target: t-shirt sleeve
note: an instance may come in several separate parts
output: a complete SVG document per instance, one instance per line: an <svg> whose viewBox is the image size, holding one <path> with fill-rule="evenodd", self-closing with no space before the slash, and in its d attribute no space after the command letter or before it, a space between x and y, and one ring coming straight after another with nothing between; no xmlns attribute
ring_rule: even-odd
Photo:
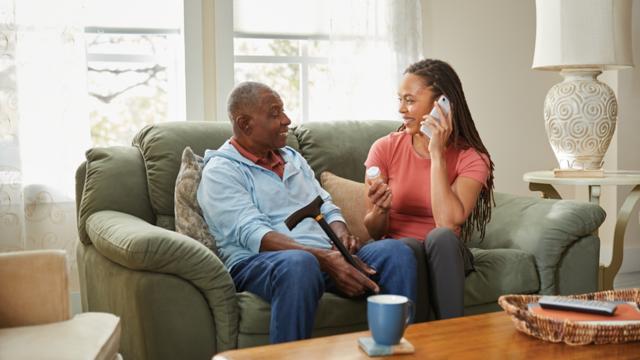
<svg viewBox="0 0 640 360"><path fill-rule="evenodd" d="M364 164L366 168L374 166L378 166L384 178L388 178L388 165L390 160L391 152L389 151L390 143L390 139L389 135L379 139L374 142L369 151L368 156Z"/></svg>
<svg viewBox="0 0 640 360"><path fill-rule="evenodd" d="M488 156L485 154L480 154L477 150L470 148L461 152L458 162L457 170L458 176L462 176L474 179L486 186L486 182L490 172L489 164L490 164Z"/></svg>

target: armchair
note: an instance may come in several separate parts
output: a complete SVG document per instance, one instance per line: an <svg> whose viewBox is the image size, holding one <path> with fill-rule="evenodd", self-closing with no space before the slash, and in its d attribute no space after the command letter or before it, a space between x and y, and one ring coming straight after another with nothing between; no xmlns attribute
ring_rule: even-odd
<svg viewBox="0 0 640 360"><path fill-rule="evenodd" d="M101 313L86 313L70 318L66 261L64 250L42 250L6 253L0 253L0 359L101 359L110 360L119 358L120 332L119 318L111 314Z"/></svg>

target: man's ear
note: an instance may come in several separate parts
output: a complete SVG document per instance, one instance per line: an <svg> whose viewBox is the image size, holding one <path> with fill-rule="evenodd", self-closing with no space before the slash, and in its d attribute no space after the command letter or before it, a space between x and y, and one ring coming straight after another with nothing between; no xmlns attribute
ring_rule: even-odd
<svg viewBox="0 0 640 360"><path fill-rule="evenodd" d="M251 122L252 118L250 115L245 114L241 114L236 117L236 123L237 123L240 130L246 135L250 135L250 134L252 130Z"/></svg>

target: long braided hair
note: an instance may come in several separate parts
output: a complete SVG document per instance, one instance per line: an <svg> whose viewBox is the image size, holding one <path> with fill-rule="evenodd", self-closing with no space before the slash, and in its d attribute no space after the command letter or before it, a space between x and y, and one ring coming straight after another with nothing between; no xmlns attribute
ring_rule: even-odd
<svg viewBox="0 0 640 360"><path fill-rule="evenodd" d="M479 231L482 240L485 235L486 224L490 221L492 206L496 205L493 198L494 180L494 164L478 133L467 104L460 79L451 66L444 61L432 59L424 59L409 66L404 73L420 76L425 82L426 86L431 88L433 95L432 102L443 94L449 99L451 105L453 129L448 141L447 146L463 150L471 147L481 154L485 154L489 162L490 173L485 185L482 189L472 212L461 228L461 237L464 242L469 240L474 230ZM404 123L397 131L405 131Z"/></svg>

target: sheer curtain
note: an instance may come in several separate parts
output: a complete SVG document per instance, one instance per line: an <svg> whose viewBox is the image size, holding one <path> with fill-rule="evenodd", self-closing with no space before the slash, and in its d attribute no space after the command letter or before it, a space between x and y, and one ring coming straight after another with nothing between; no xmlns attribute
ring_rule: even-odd
<svg viewBox="0 0 640 360"><path fill-rule="evenodd" d="M86 72L86 57L82 22L83 0L0 0L0 251L28 249L57 248L67 250L71 267L75 266L74 244L77 237L74 195L74 170L83 160L84 151L90 147L90 135L87 109ZM78 272L71 268L70 276L74 276ZM78 283L72 278L71 284Z"/></svg>
<svg viewBox="0 0 640 360"><path fill-rule="evenodd" d="M397 119L397 88L405 68L422 57L422 31L420 0L331 0L330 5L330 31L329 64L328 68L330 96L329 107L329 118L339 120Z"/></svg>

